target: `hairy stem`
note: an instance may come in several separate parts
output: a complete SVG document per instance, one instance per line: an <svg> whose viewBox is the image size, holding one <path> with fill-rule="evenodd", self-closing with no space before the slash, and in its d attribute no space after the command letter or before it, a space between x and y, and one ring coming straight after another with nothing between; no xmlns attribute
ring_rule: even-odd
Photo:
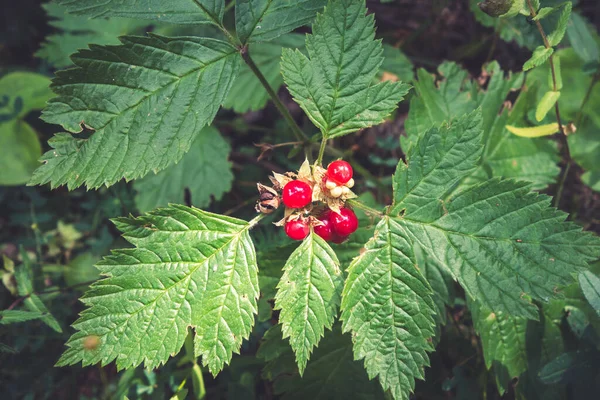
<svg viewBox="0 0 600 400"><path fill-rule="evenodd" d="M262 73L258 68L250 56L247 46L245 46L239 51L244 61L259 80L280 113L284 118L290 127L297 140L307 144L310 140L300 128L295 121L284 104L283 104Z"/></svg>

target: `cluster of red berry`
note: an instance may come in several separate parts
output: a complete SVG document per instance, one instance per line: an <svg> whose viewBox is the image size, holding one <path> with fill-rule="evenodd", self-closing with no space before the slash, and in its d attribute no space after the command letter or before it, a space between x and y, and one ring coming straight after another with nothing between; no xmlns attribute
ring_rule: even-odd
<svg viewBox="0 0 600 400"><path fill-rule="evenodd" d="M307 181L300 179L291 180L284 185L282 191L282 201L287 208L297 210L302 208L305 212L291 213L285 219L284 228L287 235L293 240L302 240L307 237L312 226L315 233L327 241L339 244L345 241L349 235L356 231L358 227L358 220L354 212L345 206L343 199L352 194L350 189L354 184L352 167L346 161L338 160L331 163L323 174L321 179L311 179ZM322 185L318 189L319 196L329 204L331 200L337 206L324 208L311 206L315 198L313 189L318 185Z"/></svg>

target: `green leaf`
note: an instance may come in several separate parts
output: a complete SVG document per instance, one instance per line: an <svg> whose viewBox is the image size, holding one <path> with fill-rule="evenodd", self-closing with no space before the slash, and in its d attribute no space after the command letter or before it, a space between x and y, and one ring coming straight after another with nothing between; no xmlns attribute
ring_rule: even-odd
<svg viewBox="0 0 600 400"><path fill-rule="evenodd" d="M484 152L480 163L472 173L461 185L462 186L484 181L492 177L516 178L531 181L536 189L541 189L553 182L560 170L557 166L558 159L556 146L543 140L534 140L515 137L505 127L509 124L524 124L529 104L536 101L536 85L530 85L522 90L512 110L505 107L505 101L510 92L518 89L522 86L523 74L510 74L506 78L497 63L493 62L487 66L484 73L490 77L485 90L479 87L477 81L468 81L466 72L453 63L444 63L439 68L439 74L443 79L436 83L431 75L424 70L418 72L419 79L414 86L419 95L412 98L408 117L405 123L408 137L401 137L401 143L405 152L413 143L419 134L433 127L438 127L445 121L451 121L481 106L483 121Z"/></svg>
<svg viewBox="0 0 600 400"><path fill-rule="evenodd" d="M309 58L297 50L284 49L282 59L282 72L284 80L295 100L303 109L312 121L321 131L325 139L344 135L380 123L396 108L398 103L408 91L408 85L388 81L377 84L371 83L383 61L381 42L374 39L375 32L373 15L365 15L367 11L363 0L331 0L323 13L318 15L312 29L313 34L307 35L306 44Z"/></svg>
<svg viewBox="0 0 600 400"><path fill-rule="evenodd" d="M195 329L195 353L214 375L230 361L233 352L239 352L242 341L249 336L257 309L256 301L259 293L255 252L249 234L250 225L244 221L178 205L172 205L135 218L118 218L115 223L126 239L136 247L128 249L116 250L97 265L106 278L93 284L82 300L88 307L73 325L78 331L67 342L68 348L56 365L63 366L82 361L84 366L100 362L103 366L116 359L118 369L144 364L151 369L165 362L183 346L189 325ZM85 344L93 337L98 344L93 347Z"/></svg>
<svg viewBox="0 0 600 400"><path fill-rule="evenodd" d="M539 66L545 63L554 52L554 48L547 48L544 46L538 46L534 51L531 58L524 63L523 67L523 71L527 71L534 68Z"/></svg>
<svg viewBox="0 0 600 400"><path fill-rule="evenodd" d="M500 390L506 390L510 380L520 375L528 369L527 361L526 332L529 321L520 317L513 317L504 313L496 313L474 301L470 301L469 305L472 315L474 327L480 336L486 365L489 370L495 364L495 369L504 370L507 379L503 380L501 375L497 381Z"/></svg>
<svg viewBox="0 0 600 400"><path fill-rule="evenodd" d="M384 217L375 228L375 235L365 246L366 250L351 263L342 298L342 316L344 332L352 331L355 359L365 359L365 367L370 378L378 376L384 390L390 390L395 399L408 399L410 391L414 390L416 378L424 379L424 367L429 365L427 351L434 350L429 340L433 336L435 305L433 301L431 287L418 269L413 251L412 241L401 220Z"/></svg>
<svg viewBox="0 0 600 400"><path fill-rule="evenodd" d="M43 318L44 314L40 312L31 311L13 310L0 310L0 325L4 325L28 321Z"/></svg>
<svg viewBox="0 0 600 400"><path fill-rule="evenodd" d="M543 19L557 10L557 8L551 7L544 7L540 9L539 9L536 16L531 20L535 21L538 21Z"/></svg>
<svg viewBox="0 0 600 400"><path fill-rule="evenodd" d="M294 34L289 34L267 43L260 43L252 44L249 49L252 59L271 86L274 91L278 91L283 82L283 78L280 73L280 64L282 49L287 47L292 48L304 48L304 35ZM263 108L267 103L269 96L265 89L256 76L245 63L240 68L240 72L231 89L228 96L223 105L227 108L230 108L239 113L244 113L250 111L255 111Z"/></svg>
<svg viewBox="0 0 600 400"><path fill-rule="evenodd" d="M300 373L302 375L313 348L317 346L325 331L324 328L331 329L340 303L344 278L337 257L329 245L319 236L312 232L291 255L285 265L283 275L277 287L278 291L275 300L275 310L281 310L279 320L282 325L283 338L289 337L291 346L295 353Z"/></svg>
<svg viewBox="0 0 600 400"><path fill-rule="evenodd" d="M69 286L77 286L78 291L87 289L87 285L82 286L81 284L95 280L99 278L99 270L93 266L100 258L89 252L85 252L73 258L65 268L64 276L66 284Z"/></svg>
<svg viewBox="0 0 600 400"><path fill-rule="evenodd" d="M145 19L182 24L190 24L211 23L220 24L224 13L225 4L224 0L145 0L141 3L137 0L110 0L106 2L99 2L95 0L55 0L58 5L64 6L69 13L95 18L118 17Z"/></svg>
<svg viewBox="0 0 600 400"><path fill-rule="evenodd" d="M123 178L130 180L143 176L152 170L160 170L181 159L203 127L211 123L220 105L225 98L237 72L238 57L236 49L227 43L212 39L187 37L166 38L153 35L149 37L122 37L120 46L92 46L90 50L83 50L72 56L76 67L58 73L52 86L58 97L52 99L44 112L43 119L52 123L60 123L69 133L60 133L48 142L53 148L42 157L44 164L36 170L30 184L44 184L50 182L52 187L67 185L70 190L85 184L89 189L112 184ZM89 137L72 135L81 132L83 125L95 131Z"/></svg>
<svg viewBox="0 0 600 400"><path fill-rule="evenodd" d="M545 118L548 113L554 106L560 97L560 91L548 91L542 98L536 109L536 119L539 123ZM541 127L535 127L539 129Z"/></svg>
<svg viewBox="0 0 600 400"><path fill-rule="evenodd" d="M144 28L148 27L148 22L125 18L95 19L91 20L85 17L68 14L65 7L53 2L42 5L50 19L49 24L54 27L61 30L61 32L47 36L35 55L46 60L56 67L61 68L71 65L70 55L80 49L85 48L91 43L103 45L114 44L119 44L118 37L128 34L145 34Z"/></svg>
<svg viewBox="0 0 600 400"><path fill-rule="evenodd" d="M562 7L562 10L555 30L548 35L547 39L551 47L552 46L557 46L562 40L566 32L569 21L571 16L572 8L572 4L570 1L566 1Z"/></svg>
<svg viewBox="0 0 600 400"><path fill-rule="evenodd" d="M30 111L42 109L48 100L52 97L52 93L50 89L50 79L43 75L35 73L19 71L6 74L0 80L0 123L4 123L16 119L21 119L27 115Z"/></svg>
<svg viewBox="0 0 600 400"><path fill-rule="evenodd" d="M567 36L572 47L576 54L585 62L600 61L600 52L598 46L592 34L591 29L587 21L578 13L573 13L567 28Z"/></svg>
<svg viewBox="0 0 600 400"><path fill-rule="evenodd" d="M25 251L21 250L21 254L23 261L23 263L15 268L14 277L16 281L18 295L26 297L23 301L24 304L30 311L43 314L42 321L56 332L62 332L62 329L59 323L49 311L44 303L38 295L34 293L33 281L33 273L30 259Z"/></svg>
<svg viewBox="0 0 600 400"><path fill-rule="evenodd" d="M321 11L326 3L326 0L298 0L291 2L288 0L235 0L236 32L242 44L259 41L268 41L278 37L295 29L311 22L318 11Z"/></svg>
<svg viewBox="0 0 600 400"><path fill-rule="evenodd" d="M579 274L579 283L581 287L582 291L589 303L600 317L600 278L590 271L585 271Z"/></svg>
<svg viewBox="0 0 600 400"><path fill-rule="evenodd" d="M441 132L434 128L424 133L407 154L408 167L401 162L394 179L394 204L391 208L391 215L397 215L404 211L402 222L411 239L420 245L424 251L451 272L468 294L495 312L502 312L533 319L537 319L537 309L528 298L546 301L554 296L557 288L572 281L572 274L583 269L600 254L600 239L588 233L583 233L577 225L565 221L566 214L549 207L550 198L532 192L529 184L510 180L492 179L445 197L457 182L474 168L481 150L481 121L478 112L463 117L449 126L442 126Z"/></svg>
<svg viewBox="0 0 600 400"><path fill-rule="evenodd" d="M14 120L0 124L0 144L3 154L0 158L0 185L21 185L28 182L32 174L39 164L38 160L42 153L41 146L37 134L29 124L24 121Z"/></svg>
<svg viewBox="0 0 600 400"><path fill-rule="evenodd" d="M384 43L383 48L383 53L384 59L380 69L385 72L383 73L394 74L399 80L411 82L414 78L414 66L410 59L400 49Z"/></svg>
<svg viewBox="0 0 600 400"><path fill-rule="evenodd" d="M559 356L551 362L544 366L539 375L541 380L546 384L560 383L565 384L570 382L589 371L593 371L600 366L598 362L598 354L596 351L586 351L565 353Z"/></svg>
<svg viewBox="0 0 600 400"><path fill-rule="evenodd" d="M336 324L331 332L327 332L311 358L302 377L288 369L294 366L291 351L288 344L281 339L281 331L277 329L270 329L265 336L264 341L259 350L259 354L264 355L267 347L278 349L269 354L269 372L274 373L270 377L274 381L274 390L276 394L281 394L283 400L301 400L305 399L324 400L345 400L349 399L378 400L385 398L383 392L377 383L369 379L362 363L353 359L351 335L341 333L340 326Z"/></svg>
<svg viewBox="0 0 600 400"><path fill-rule="evenodd" d="M558 123L552 123L544 125L531 127L517 127L509 125L506 126L506 129L513 134L520 137L527 138L537 138L552 135L559 132L559 128Z"/></svg>
<svg viewBox="0 0 600 400"><path fill-rule="evenodd" d="M192 144L189 152L185 154L181 161L156 174L150 174L134 182L134 187L138 193L135 197L136 204L139 210L143 212L172 203L184 203L185 189L189 189L193 205L200 208L207 207L213 200L220 200L224 194L230 190L233 179L233 175L228 157L231 149L228 143L215 127L205 127L197 136Z"/></svg>

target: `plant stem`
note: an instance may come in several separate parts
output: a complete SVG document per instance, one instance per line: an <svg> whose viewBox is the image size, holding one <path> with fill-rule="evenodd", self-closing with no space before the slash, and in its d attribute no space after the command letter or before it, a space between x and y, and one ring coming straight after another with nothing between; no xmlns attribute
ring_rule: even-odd
<svg viewBox="0 0 600 400"><path fill-rule="evenodd" d="M572 160L566 134L562 123L558 101L555 104L555 111L557 122L559 126L560 135L559 136L562 146L562 150L564 154L566 165L561 178L561 182L555 199L555 205L559 204L565 182L572 163ZM556 72L554 62L553 53L549 58L553 87L553 91L558 91ZM539 20L536 20L535 23L544 43L545 47L548 49L553 48L550 44L543 28ZM529 8L531 17L535 18L537 14L535 9L533 7L531 0L527 0L527 4Z"/></svg>
<svg viewBox="0 0 600 400"><path fill-rule="evenodd" d="M315 161L315 165L321 165L327 144L328 140L324 137L323 136L320 146L317 160Z"/></svg>
<svg viewBox="0 0 600 400"><path fill-rule="evenodd" d="M259 223L266 215L267 214L264 214L260 213L250 221L249 221L248 225L248 229L251 229Z"/></svg>
<svg viewBox="0 0 600 400"><path fill-rule="evenodd" d="M597 72L593 77L591 82L577 114L575 120L575 127L578 127L581 122L581 120L583 116L583 110L590 98L594 87L600 78L600 72Z"/></svg>
<svg viewBox="0 0 600 400"><path fill-rule="evenodd" d="M350 199L346 201L346 203L367 213L370 214L378 216L383 216L383 212L380 211L370 207L366 205L355 199Z"/></svg>
<svg viewBox="0 0 600 400"><path fill-rule="evenodd" d="M278 110L284 118L290 127L297 140L307 144L310 140L300 128L295 121L284 104L283 104L262 73L255 64L250 55L247 46L245 46L239 51L244 61L259 80Z"/></svg>

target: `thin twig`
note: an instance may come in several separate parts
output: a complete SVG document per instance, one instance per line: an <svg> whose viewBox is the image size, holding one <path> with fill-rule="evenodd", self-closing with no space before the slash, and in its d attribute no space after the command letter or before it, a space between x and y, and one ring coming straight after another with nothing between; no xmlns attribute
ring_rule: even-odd
<svg viewBox="0 0 600 400"><path fill-rule="evenodd" d="M380 211L370 207L355 199L349 199L345 202L353 207L360 209L366 213L373 215L380 216L384 216L383 212Z"/></svg>

